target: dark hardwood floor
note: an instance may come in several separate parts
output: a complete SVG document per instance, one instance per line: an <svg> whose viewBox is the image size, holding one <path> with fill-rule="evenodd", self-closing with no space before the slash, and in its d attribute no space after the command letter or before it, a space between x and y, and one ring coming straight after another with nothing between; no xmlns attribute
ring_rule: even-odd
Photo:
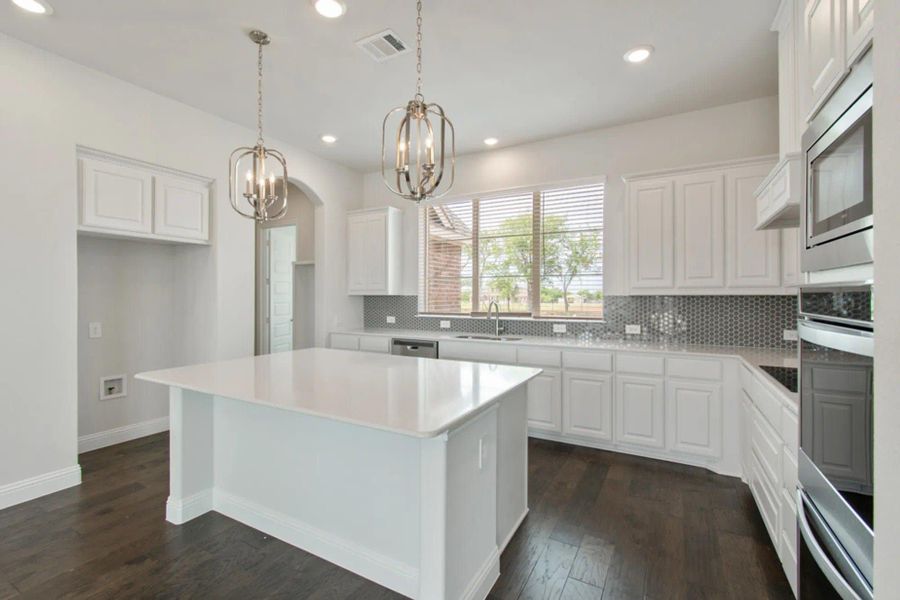
<svg viewBox="0 0 900 600"><path fill-rule="evenodd" d="M701 469L541 441L530 440L530 514L500 559L502 575L489 596L494 599L608 599L791 598L791 592L747 488L735 479L716 476ZM385 599L402 597L327 562L213 512L179 527L164 522L164 508L168 485L168 437L162 434L81 455L83 485L0 511L0 598L208 598Z"/></svg>

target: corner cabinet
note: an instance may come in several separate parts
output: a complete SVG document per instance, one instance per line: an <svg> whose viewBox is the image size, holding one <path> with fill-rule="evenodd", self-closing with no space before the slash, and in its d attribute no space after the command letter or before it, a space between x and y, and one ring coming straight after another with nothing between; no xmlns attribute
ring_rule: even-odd
<svg viewBox="0 0 900 600"><path fill-rule="evenodd" d="M79 155L79 233L185 243L208 244L210 215L210 180L128 159L93 152Z"/></svg>
<svg viewBox="0 0 900 600"><path fill-rule="evenodd" d="M627 186L627 252L626 266L630 291L634 294L686 295L691 294L788 294L793 283L782 279L781 235L779 231L756 231L758 211L755 193L777 162L774 156L676 170L632 175L623 178Z"/></svg>
<svg viewBox="0 0 900 600"><path fill-rule="evenodd" d="M402 226L400 210L394 207L349 211L347 221L348 254L347 259L347 283L349 295L395 295L400 293L402 260L401 247Z"/></svg>

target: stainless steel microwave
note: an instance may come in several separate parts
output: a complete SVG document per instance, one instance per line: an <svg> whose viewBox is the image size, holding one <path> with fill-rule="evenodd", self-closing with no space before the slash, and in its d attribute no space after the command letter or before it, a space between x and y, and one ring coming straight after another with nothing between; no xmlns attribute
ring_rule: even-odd
<svg viewBox="0 0 900 600"><path fill-rule="evenodd" d="M801 254L801 263L803 271L817 271L873 262L872 141L873 77L871 50L853 69L812 121L802 139L806 165L806 176L804 208L801 212L801 224L805 242Z"/></svg>

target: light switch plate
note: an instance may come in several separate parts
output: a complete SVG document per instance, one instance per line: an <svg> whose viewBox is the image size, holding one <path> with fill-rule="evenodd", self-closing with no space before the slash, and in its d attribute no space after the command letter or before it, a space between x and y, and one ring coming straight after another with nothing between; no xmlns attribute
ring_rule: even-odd
<svg viewBox="0 0 900 600"><path fill-rule="evenodd" d="M625 329L625 335L640 335L642 330L641 325L637 324L626 324Z"/></svg>
<svg viewBox="0 0 900 600"><path fill-rule="evenodd" d="M389 324L395 324L396 322L396 317L394 316L387 316L386 318L386 322Z"/></svg>
<svg viewBox="0 0 900 600"><path fill-rule="evenodd" d="M562 333L562 334L566 333L567 329L565 324L553 324L553 333Z"/></svg>
<svg viewBox="0 0 900 600"><path fill-rule="evenodd" d="M98 322L89 322L89 338L93 339L102 338L102 323Z"/></svg>
<svg viewBox="0 0 900 600"><path fill-rule="evenodd" d="M798 341L798 334L797 330L785 329L783 332L783 341Z"/></svg>
<svg viewBox="0 0 900 600"><path fill-rule="evenodd" d="M443 329L450 329L451 327L451 322L448 320L441 320L440 323L440 328Z"/></svg>

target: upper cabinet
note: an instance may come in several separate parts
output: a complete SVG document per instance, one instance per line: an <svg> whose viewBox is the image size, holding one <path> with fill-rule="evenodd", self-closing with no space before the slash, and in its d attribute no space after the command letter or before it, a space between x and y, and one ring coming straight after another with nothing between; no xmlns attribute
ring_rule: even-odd
<svg viewBox="0 0 900 600"><path fill-rule="evenodd" d="M208 244L209 239L209 212L210 182L206 179L163 169L124 159L93 153L80 155L79 232L173 242Z"/></svg>
<svg viewBox="0 0 900 600"><path fill-rule="evenodd" d="M846 61L849 66L860 58L871 42L874 23L874 8L875 0L846 0L846 20L845 24L846 34Z"/></svg>
<svg viewBox="0 0 900 600"><path fill-rule="evenodd" d="M756 231L757 209L754 193L764 180L775 162L774 157L675 171L627 176L627 256L626 263L630 292L636 294L729 294L792 293L789 287L795 283L782 280L781 236L778 231Z"/></svg>
<svg viewBox="0 0 900 600"><path fill-rule="evenodd" d="M348 295L398 295L401 290L402 251L401 246L402 227L400 210L393 207L381 208L348 212L347 229L348 248L347 267Z"/></svg>

